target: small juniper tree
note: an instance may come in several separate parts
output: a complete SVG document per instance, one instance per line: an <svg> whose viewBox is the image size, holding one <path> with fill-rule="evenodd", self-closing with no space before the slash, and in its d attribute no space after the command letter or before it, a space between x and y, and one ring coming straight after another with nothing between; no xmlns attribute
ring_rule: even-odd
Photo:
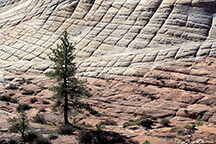
<svg viewBox="0 0 216 144"><path fill-rule="evenodd" d="M59 46L57 43L57 48L55 49L50 48L52 52L49 56L50 60L54 62L54 66L52 71L46 73L46 76L53 78L54 78L58 81L58 85L51 88L50 89L55 92L54 99L56 99L56 103L55 106L59 106L63 108L64 116L64 121L65 125L69 124L68 115L70 110L78 112L83 108L84 104L79 101L82 96L89 96L88 92L83 85L83 82L78 79L75 75L77 69L75 61L74 63L75 55L74 53L75 49L75 44L68 41L68 33L65 31L63 35L60 39L62 42Z"/></svg>
<svg viewBox="0 0 216 144"><path fill-rule="evenodd" d="M21 133L22 138L24 139L25 137L25 133L28 129L29 125L29 122L25 112L23 111L22 110L19 114L18 118L12 117L14 118L10 118L7 120L10 126L9 129L11 132L20 133Z"/></svg>

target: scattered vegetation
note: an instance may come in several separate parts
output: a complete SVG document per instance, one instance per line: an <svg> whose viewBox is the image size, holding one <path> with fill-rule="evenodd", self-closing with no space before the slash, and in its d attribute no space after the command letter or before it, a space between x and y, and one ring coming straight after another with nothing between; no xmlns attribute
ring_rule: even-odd
<svg viewBox="0 0 216 144"><path fill-rule="evenodd" d="M161 125L165 126L169 126L170 123L169 119L162 119L160 122Z"/></svg>
<svg viewBox="0 0 216 144"><path fill-rule="evenodd" d="M33 141L39 138L39 137L37 133L33 132L27 132L29 133L25 134L24 139L25 142L35 142Z"/></svg>
<svg viewBox="0 0 216 144"><path fill-rule="evenodd" d="M25 112L23 111L19 114L18 118L12 117L14 118L10 118L7 120L9 125L10 125L9 130L10 132L21 133L21 135L23 139L25 138L25 134L29 127L29 122Z"/></svg>
<svg viewBox="0 0 216 144"><path fill-rule="evenodd" d="M44 116L41 114L37 113L36 116L33 117L33 122L42 124L46 124L46 122Z"/></svg>
<svg viewBox="0 0 216 144"><path fill-rule="evenodd" d="M195 130L195 125L193 124L189 125L185 125L184 128L192 130Z"/></svg>
<svg viewBox="0 0 216 144"><path fill-rule="evenodd" d="M69 125L65 125L59 126L59 128L58 133L64 135L69 135L74 134L75 128L71 125L67 124Z"/></svg>
<svg viewBox="0 0 216 144"><path fill-rule="evenodd" d="M193 123L197 126L202 126L203 124L201 121L201 115L198 115L195 122Z"/></svg>
<svg viewBox="0 0 216 144"><path fill-rule="evenodd" d="M24 138L24 142L27 142L33 144L51 144L51 142L46 138L44 138L40 133L40 135L34 132L27 132L29 133L25 134Z"/></svg>
<svg viewBox="0 0 216 144"><path fill-rule="evenodd" d="M182 135L186 135L194 133L195 129L195 125L191 124L193 125L186 125L183 127L175 127L171 128L170 132L172 133L172 132Z"/></svg>
<svg viewBox="0 0 216 144"><path fill-rule="evenodd" d="M58 134L56 133L51 133L48 135L48 139L51 139L49 140L53 139L57 139L58 138Z"/></svg>
<svg viewBox="0 0 216 144"><path fill-rule="evenodd" d="M96 124L96 126L97 130L101 130L101 129L105 128L105 125L101 123L100 123Z"/></svg>
<svg viewBox="0 0 216 144"><path fill-rule="evenodd" d="M140 120L140 125L142 125L142 126L147 128L150 129L153 124L153 121L149 119L144 119Z"/></svg>
<svg viewBox="0 0 216 144"><path fill-rule="evenodd" d="M106 120L101 121L99 124L102 125L117 125L117 123L115 121L106 119Z"/></svg>
<svg viewBox="0 0 216 144"><path fill-rule="evenodd" d="M142 124L140 122L140 120L136 120L136 121L129 122L125 122L123 125L123 128L125 128L129 126L138 125Z"/></svg>
<svg viewBox="0 0 216 144"><path fill-rule="evenodd" d="M167 98L164 100L168 101L172 101L172 99L171 98Z"/></svg>
<svg viewBox="0 0 216 144"><path fill-rule="evenodd" d="M45 124L53 126L58 126L58 123L54 121L52 121L48 123Z"/></svg>
<svg viewBox="0 0 216 144"><path fill-rule="evenodd" d="M150 141L146 140L143 144L150 144Z"/></svg>
<svg viewBox="0 0 216 144"><path fill-rule="evenodd" d="M17 108L16 107L17 112L20 112L31 109L32 107L29 105L25 103L26 104L19 104Z"/></svg>
<svg viewBox="0 0 216 144"><path fill-rule="evenodd" d="M144 111L143 111L140 116L139 120L146 119L146 118L150 118L150 116Z"/></svg>

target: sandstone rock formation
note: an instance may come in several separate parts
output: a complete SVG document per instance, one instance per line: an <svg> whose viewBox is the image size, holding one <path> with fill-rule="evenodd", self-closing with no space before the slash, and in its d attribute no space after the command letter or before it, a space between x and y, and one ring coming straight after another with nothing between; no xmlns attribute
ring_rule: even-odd
<svg viewBox="0 0 216 144"><path fill-rule="evenodd" d="M76 52L77 56L76 61L79 67L78 75L87 81L88 87L92 89L94 97L85 101L95 106L95 108L103 113L105 117L110 117L116 121L121 125L126 121L133 120L144 111L156 119L169 118L173 126L181 126L193 122L199 114L207 126L196 133L194 141L199 140L200 135L213 135L209 127L215 128L216 119L215 121L216 113L215 108L216 102L215 98L216 82L215 68L216 40L216 0L45 0L0 0L0 91L4 91L7 83L18 84L20 78L28 79L29 77L37 83L49 86L52 82L48 81L42 76L35 76L49 70L52 64L46 55L50 53L51 47L55 48L59 42L59 38L66 29L69 32L70 40L76 42ZM133 132L127 130L129 136L133 137L140 142L144 142L141 136L151 140L151 136L161 138L169 138L173 135L169 133L167 129L161 129L156 126L157 130L144 133L143 129L139 129ZM31 86L22 85L19 89L23 90L32 88L39 93L35 96L43 96L43 99L49 99L51 94L46 90L32 84ZM25 102L29 101L29 98L23 98L20 90L18 94L21 101ZM125 133L125 129L114 128L116 131ZM96 122L95 117L89 117L88 121ZM31 117L36 112L30 112ZM38 73L35 75L24 73ZM39 108L35 103L34 108Z"/></svg>

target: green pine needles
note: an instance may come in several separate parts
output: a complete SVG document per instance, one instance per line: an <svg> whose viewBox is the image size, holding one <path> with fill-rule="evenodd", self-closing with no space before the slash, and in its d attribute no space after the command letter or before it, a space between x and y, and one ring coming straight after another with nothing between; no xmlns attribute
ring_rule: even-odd
<svg viewBox="0 0 216 144"><path fill-rule="evenodd" d="M54 86L50 89L55 92L55 94L53 98L56 99L56 104L55 106L61 107L63 108L65 125L69 124L68 118L69 112L80 112L84 106L86 104L84 104L78 100L84 96L90 96L89 92L86 89L83 85L83 82L78 79L75 75L77 69L76 64L74 61L75 57L76 57L74 53L75 49L75 44L68 41L68 33L65 31L63 35L60 39L62 42L59 46L58 44L56 49L51 48L52 52L49 56L50 60L54 62L54 64L53 71L46 73L46 76L57 79L58 85Z"/></svg>

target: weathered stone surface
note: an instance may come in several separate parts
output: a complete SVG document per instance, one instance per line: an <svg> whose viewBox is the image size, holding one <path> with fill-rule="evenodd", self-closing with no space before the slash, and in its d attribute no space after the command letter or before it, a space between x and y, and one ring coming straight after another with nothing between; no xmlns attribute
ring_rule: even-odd
<svg viewBox="0 0 216 144"><path fill-rule="evenodd" d="M79 68L77 74L86 80L86 84L92 91L94 97L84 101L94 106L94 108L101 112L103 117L108 116L114 119L121 125L126 121L132 121L139 118L140 114L144 111L156 119L161 118L169 118L174 126L182 126L190 123L200 114L202 120L215 123L216 66L215 65L216 43L214 39L216 38L216 29L215 0L125 0L121 1L115 0L104 1L100 0L51 0L47 1L39 0L0 0L0 95L13 95L12 98L17 98L22 103L29 103L31 98L35 97L39 100L32 105L32 110L29 110L28 114L31 118L40 110L44 110L46 115L47 119L58 121L60 117L51 112L50 106L54 103L51 99L53 93L46 89L53 85L54 81L48 79L42 74L50 70L52 65L47 56L50 52L51 47L55 48L60 42L59 38L66 29L69 33L69 40L76 42L76 61ZM139 140L142 144L144 138L153 139L158 136L156 143L164 141L161 137L169 138L170 133L168 129L159 129L157 120L156 125L149 133L137 127L128 133L119 126L115 129ZM1 109L10 112L14 112L17 105L9 102L1 101ZM34 90L34 95L23 96L23 91ZM92 117L88 119L93 123L99 122L101 118ZM66 143L65 137L62 137L53 143ZM17 85L17 89L10 89L4 90L11 84ZM23 78L31 80L32 84L26 84ZM181 139L175 139L173 143L182 143ZM47 100L50 104L44 104ZM146 135L154 136L148 138ZM179 137L176 135L170 135L174 137Z"/></svg>

